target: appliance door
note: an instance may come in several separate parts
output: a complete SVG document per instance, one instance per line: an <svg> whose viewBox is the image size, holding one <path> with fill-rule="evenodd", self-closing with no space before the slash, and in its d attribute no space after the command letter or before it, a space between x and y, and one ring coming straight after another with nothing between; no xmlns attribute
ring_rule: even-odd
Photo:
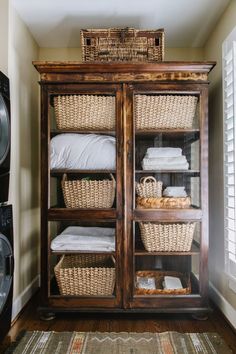
<svg viewBox="0 0 236 354"><path fill-rule="evenodd" d="M13 279L13 253L12 248L8 240L4 235L0 233L0 313L2 312L7 301L10 292Z"/></svg>
<svg viewBox="0 0 236 354"><path fill-rule="evenodd" d="M0 166L3 164L7 156L10 146L10 118L8 110L2 94L0 94Z"/></svg>

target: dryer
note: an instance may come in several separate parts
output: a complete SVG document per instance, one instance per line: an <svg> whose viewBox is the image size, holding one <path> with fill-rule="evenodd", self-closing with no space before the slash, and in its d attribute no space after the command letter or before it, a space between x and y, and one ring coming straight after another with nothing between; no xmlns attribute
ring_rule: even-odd
<svg viewBox="0 0 236 354"><path fill-rule="evenodd" d="M14 268L13 245L13 229L12 206L10 205L0 206L0 340L2 340L9 330L11 325L12 308L13 286L13 272Z"/></svg>
<svg viewBox="0 0 236 354"><path fill-rule="evenodd" d="M4 203L8 201L9 184L10 168L10 145L11 141L10 114L10 89L9 80L0 70L0 203Z"/></svg>

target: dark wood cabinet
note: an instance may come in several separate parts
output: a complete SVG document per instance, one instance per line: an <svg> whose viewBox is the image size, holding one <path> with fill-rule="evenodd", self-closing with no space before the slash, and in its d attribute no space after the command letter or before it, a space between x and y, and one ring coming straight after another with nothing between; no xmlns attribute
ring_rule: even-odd
<svg viewBox="0 0 236 354"><path fill-rule="evenodd" d="M178 312L203 313L208 311L208 74L216 63L210 62L163 62L154 64L102 63L89 64L76 62L33 62L40 75L41 97L41 305L40 309L45 312L78 311L153 312ZM57 286L54 273L55 266L63 254L83 254L83 251L52 251L50 246L53 238L70 225L111 227L115 229L115 250L108 252L84 252L110 255L115 261L115 286L112 295L62 295ZM76 134L106 136L113 137L115 142L115 165L110 168L84 168L52 167L50 145L53 138L61 135ZM55 96L76 96L112 98L114 106L114 125L107 127L67 127L58 129L55 119ZM92 180L109 178L111 173L116 182L115 200L111 208L67 208L64 203L61 184L64 172L72 180L88 177ZM184 186L187 193L191 198L191 206L184 208L142 208L137 204L136 185L142 177L152 176L163 183L163 188L170 186ZM140 223L160 224L169 227L194 223L193 241L190 250L147 251L142 242ZM189 168L158 168L154 163L153 168L143 169L143 160L149 147L172 147L181 149ZM141 274L147 282L156 274L163 273L171 275L176 272L185 276L187 282L183 287L189 289L185 293L171 292L139 291L137 278ZM185 106L185 98L194 98L196 105L192 124L168 123L168 108L171 112L172 101L179 97L181 101L180 106ZM157 99L170 96L166 115L161 119ZM149 120L149 114L154 115L154 123ZM144 99L148 99L145 107L141 107ZM155 125L155 119L162 120L159 125ZM184 113L179 113L179 120L183 119ZM95 115L99 109L95 106L93 110ZM142 121L141 126L138 122L139 117Z"/></svg>

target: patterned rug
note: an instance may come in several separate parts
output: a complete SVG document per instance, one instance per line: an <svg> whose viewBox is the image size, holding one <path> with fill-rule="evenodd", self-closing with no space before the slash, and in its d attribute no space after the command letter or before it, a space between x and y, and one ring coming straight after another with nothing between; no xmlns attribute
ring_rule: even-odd
<svg viewBox="0 0 236 354"><path fill-rule="evenodd" d="M32 332L26 332L20 340L15 346L8 349L5 354L9 353L22 354L101 354L187 354L196 353L198 354L213 353L227 354L232 352L226 345L219 335L214 333L182 333L174 332L152 333L129 333L121 332L117 333L111 332L90 332L86 333L82 332L52 332L34 331Z"/></svg>

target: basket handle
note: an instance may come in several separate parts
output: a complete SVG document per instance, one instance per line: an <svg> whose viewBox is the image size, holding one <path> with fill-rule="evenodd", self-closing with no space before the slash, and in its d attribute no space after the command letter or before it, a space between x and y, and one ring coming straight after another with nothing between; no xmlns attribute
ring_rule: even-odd
<svg viewBox="0 0 236 354"><path fill-rule="evenodd" d="M157 182L155 178L156 177L150 176L146 176L148 177L143 177L140 179L140 183L146 184L145 183L149 180L150 180L156 183Z"/></svg>
<svg viewBox="0 0 236 354"><path fill-rule="evenodd" d="M115 179L112 173L108 174L110 175L112 181L115 183Z"/></svg>
<svg viewBox="0 0 236 354"><path fill-rule="evenodd" d="M67 180L67 174L65 172L63 175L62 182L68 181Z"/></svg>

